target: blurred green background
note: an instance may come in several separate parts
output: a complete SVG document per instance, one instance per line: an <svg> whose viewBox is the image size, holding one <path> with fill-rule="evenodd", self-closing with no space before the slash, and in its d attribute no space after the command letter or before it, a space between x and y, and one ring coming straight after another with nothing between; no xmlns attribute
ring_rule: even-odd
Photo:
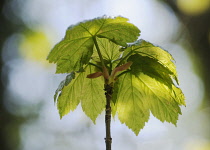
<svg viewBox="0 0 210 150"><path fill-rule="evenodd" d="M46 60L47 55L52 47L64 37L67 27L80 21L87 19L91 19L105 14L109 16L116 16L120 15L129 18L131 22L140 28L142 38L158 45L169 51L175 59L181 87L186 97L187 107L182 107L183 115L180 116L176 127L168 123L162 123L152 116L145 127L140 133L138 137L130 130L116 119L112 121L112 127L113 149L128 150L210 150L210 0L101 0L0 0L0 65L1 72L0 93L0 150L44 150L80 150L84 149L99 150L105 149L104 136L105 138L104 117L104 113L99 116L95 126L83 113L80 106L74 111L60 120L57 110L53 102L53 95L59 83L64 77L64 75L55 75L55 65L49 64Z"/></svg>

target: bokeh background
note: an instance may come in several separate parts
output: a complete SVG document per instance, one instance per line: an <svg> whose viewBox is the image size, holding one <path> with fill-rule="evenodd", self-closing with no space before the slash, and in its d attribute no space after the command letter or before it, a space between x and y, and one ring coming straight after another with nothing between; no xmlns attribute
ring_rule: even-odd
<svg viewBox="0 0 210 150"><path fill-rule="evenodd" d="M113 150L154 150L158 149L165 150L210 150L210 0L96 0L0 0L0 67L1 71L0 94L0 150L85 150L105 150L105 144L104 139L105 135L104 118L104 112L99 116L95 125L84 114L80 106L60 121L58 113L53 101L54 92L58 85L65 75L59 74L55 74L55 65L49 64L46 60L47 55L52 47L64 37L67 27L83 20L105 15L112 16L116 16L120 15L129 18L131 22L140 28L142 38L162 47L170 52L175 59L180 81L180 85L186 97L187 107L182 107L183 114L179 118L177 126L167 123L162 123L152 116L149 121L139 135L137 136L117 119L112 120L112 126Z"/></svg>

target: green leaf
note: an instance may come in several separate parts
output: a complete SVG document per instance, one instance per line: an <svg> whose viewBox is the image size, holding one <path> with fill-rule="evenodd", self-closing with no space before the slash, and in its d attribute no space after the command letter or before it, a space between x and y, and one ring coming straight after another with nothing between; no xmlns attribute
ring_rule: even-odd
<svg viewBox="0 0 210 150"><path fill-rule="evenodd" d="M64 80L62 81L61 81L58 87L55 92L54 99L54 103L56 103L58 94L61 92L65 85L65 80Z"/></svg>
<svg viewBox="0 0 210 150"><path fill-rule="evenodd" d="M118 80L114 83L113 87L114 85L113 89L113 92L111 100L111 111L112 109L111 113L112 111L112 116L115 117L117 110L117 105L116 101L117 103L117 99L119 88L119 80Z"/></svg>
<svg viewBox="0 0 210 150"><path fill-rule="evenodd" d="M99 38L97 39L99 47L101 51L103 58L109 62L112 62L114 60L119 59L121 52L119 52L120 46L112 42L111 41L104 38Z"/></svg>
<svg viewBox="0 0 210 150"><path fill-rule="evenodd" d="M132 73L138 76L139 74L143 72L145 74L155 79L160 82L164 83L166 85L170 88L172 88L173 82L173 81L171 77L172 75L173 77L173 73L166 67L160 63L160 62L153 58L147 56L143 56L139 54L133 54L135 55L131 55L128 59L128 61L132 61L133 62L133 66L132 64L131 69Z"/></svg>
<svg viewBox="0 0 210 150"><path fill-rule="evenodd" d="M117 111L119 119L122 122L120 123L124 123L131 129L132 129L135 134L138 135L139 131L144 127L146 121L147 122L149 118L149 110L147 106L148 105L143 104L148 100L148 96L146 95L142 95L146 93L142 93L144 92L139 89L139 86L143 86L142 84L136 85L139 84L135 81L139 81L135 78L135 76L130 73L126 73L120 77L118 83L119 83L118 87L119 87L117 95L116 103L117 107Z"/></svg>
<svg viewBox="0 0 210 150"><path fill-rule="evenodd" d="M75 72L71 72L70 74L66 76L65 85L66 87L75 77Z"/></svg>
<svg viewBox="0 0 210 150"><path fill-rule="evenodd" d="M121 122L126 124L130 129L132 129L135 134L138 135L139 131L142 129L149 118L149 112L151 111L154 116L163 122L165 121L170 122L176 125L178 119L178 115L182 113L178 105L183 105L184 101L184 97L181 91L174 87L171 90L169 87L153 78L141 72L138 75L134 74L130 71L120 76L117 87L113 87L118 91L116 98L117 111L119 118Z"/></svg>
<svg viewBox="0 0 210 150"><path fill-rule="evenodd" d="M82 22L76 25L69 27L63 40L57 44L55 46L51 51L47 58L51 63L56 63L57 65L56 73L68 73L73 71L77 71L90 61L93 51L94 43L93 38L97 37L100 38L105 38L119 45L123 46L127 46L127 42L128 43L134 42L138 37L141 31L137 27L130 23L129 23L127 18L119 17L112 18L105 17L98 18Z"/></svg>
<svg viewBox="0 0 210 150"><path fill-rule="evenodd" d="M125 63L126 62L132 61L133 63L130 68L130 71L123 72L119 77L119 79L113 89L118 93L113 94L113 102L117 107L114 114L117 113L121 122L126 124L130 128L133 130L137 136L139 132L142 129L149 118L149 111L157 118L162 122L166 121L174 124L175 126L181 111L180 106L185 105L184 96L182 92L179 88L174 85L173 78L178 82L176 68L173 62L172 56L166 51L150 43L143 40L140 40L135 43L130 45L128 47L123 49L124 51L121 62Z"/></svg>
<svg viewBox="0 0 210 150"><path fill-rule="evenodd" d="M88 63L93 52L93 43L92 39L90 39L84 38L86 39L82 39L74 41L64 40L67 41L66 45L60 49L56 48L55 50L60 51L60 55L61 55L56 62L57 64L56 73L68 73L74 71L79 71L83 66L83 65ZM59 55L58 53L56 57L60 56Z"/></svg>
<svg viewBox="0 0 210 150"><path fill-rule="evenodd" d="M75 110L79 103L80 103L81 99L81 95L83 87L83 83L86 76L85 77L85 72L81 72L81 73L75 75L75 79L72 80L67 86L63 86L62 90L57 100L57 107L59 111L60 117L61 118L65 115L69 113L71 111Z"/></svg>
<svg viewBox="0 0 210 150"><path fill-rule="evenodd" d="M62 87L62 91L59 96L57 101L57 105L59 112L61 118L65 115L72 111L76 109L77 105L81 102L83 110L86 114L87 116L91 118L94 123L96 119L99 114L103 111L105 104L105 98L103 88L104 84L102 78L92 79L86 78L87 75L93 73L94 69L96 69L92 66L88 65L84 68L85 72L81 72L77 74L76 75L74 79L72 77L67 77L66 81L65 82L69 84L62 84L63 88ZM68 83L70 79L71 81L72 82Z"/></svg>
<svg viewBox="0 0 210 150"><path fill-rule="evenodd" d="M71 81L71 80L75 78L75 74L76 73L72 72L68 75L67 75L65 80L61 81L61 82L58 87L56 91L55 92L54 98L54 102L56 102L58 93L60 93L64 87L65 86L67 86Z"/></svg>
<svg viewBox="0 0 210 150"><path fill-rule="evenodd" d="M122 52L119 51L120 47L120 46L116 44L105 38L97 38L97 42L104 60L106 66L112 70L117 65L117 61L120 59ZM94 46L94 51L92 57L91 57L93 61L97 63L100 67L101 65L100 59L99 57L96 49Z"/></svg>
<svg viewBox="0 0 210 150"><path fill-rule="evenodd" d="M153 59L154 59L161 64L170 71L170 74L175 81L179 84L178 81L176 69L176 67L173 61L174 60L171 54L161 48L157 46L155 46L151 43L141 39L142 40L139 40L133 44L132 44L128 47L124 49L124 56L125 56L130 53L131 54L136 53L140 55L149 57Z"/></svg>
<svg viewBox="0 0 210 150"><path fill-rule="evenodd" d="M183 105L186 106L184 94L183 94L181 89L175 86L171 87L173 88L173 90L171 94L172 94L172 96L179 105Z"/></svg>
<svg viewBox="0 0 210 150"><path fill-rule="evenodd" d="M146 75L142 73L137 78L138 81L143 85L144 85L144 90L143 90L149 99L147 104L153 115L161 121L163 122L165 121L173 123L175 126L178 119L179 114L181 114L181 111L179 105L183 105L182 104L177 102L176 99L182 99L182 101L184 101L184 97L183 94L179 95L178 94L175 98L173 94L177 92L176 91L172 91L165 85Z"/></svg>
<svg viewBox="0 0 210 150"><path fill-rule="evenodd" d="M104 92L104 81L102 77L100 77L92 79L86 78L84 80L81 96L81 102L83 110L86 114L87 116L91 118L91 119L95 124L95 121L98 115L104 110L105 106L105 101L106 103ZM94 67L89 65L86 70L86 76L94 72Z"/></svg>

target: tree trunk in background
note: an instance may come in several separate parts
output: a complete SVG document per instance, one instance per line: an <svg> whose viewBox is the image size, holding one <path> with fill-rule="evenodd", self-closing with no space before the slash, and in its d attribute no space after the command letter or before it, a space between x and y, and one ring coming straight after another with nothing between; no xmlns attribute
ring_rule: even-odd
<svg viewBox="0 0 210 150"><path fill-rule="evenodd" d="M1 0L0 3L0 69L1 73L0 90L0 149L3 150L17 150L19 145L20 138L19 137L19 129L20 121L23 119L16 117L18 116L14 116L7 111L4 106L4 99L3 97L5 88L2 82L3 80L5 84L7 82L7 78L4 76L2 76L2 69L3 65L2 56L2 51L3 45L7 38L14 33L15 29L16 26L14 25L6 19L2 12L4 6L6 2L10 2L7 0Z"/></svg>

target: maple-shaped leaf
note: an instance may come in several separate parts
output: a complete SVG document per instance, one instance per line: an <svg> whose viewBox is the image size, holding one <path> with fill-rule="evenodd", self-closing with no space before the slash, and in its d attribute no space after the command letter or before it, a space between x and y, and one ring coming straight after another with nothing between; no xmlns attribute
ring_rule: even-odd
<svg viewBox="0 0 210 150"><path fill-rule="evenodd" d="M176 71L176 67L173 61L174 59L171 54L167 52L167 51L163 49L158 46L156 46L153 44L144 40L141 39L130 45L128 47L123 49L124 51L124 57L126 54L129 58L130 54L136 53L142 56L146 56L151 58L157 61L158 62L170 71L170 76L178 83L177 73Z"/></svg>
<svg viewBox="0 0 210 150"><path fill-rule="evenodd" d="M59 112L61 118L65 115L74 110L80 102L81 102L83 110L86 114L94 122L97 117L102 111L104 109L105 103L105 98L103 88L104 86L103 79L99 78L95 79L92 79L86 78L87 75L93 73L94 69L94 67L90 65L88 65L84 68L84 72L76 73L75 78L71 80L71 82L67 84L64 84L60 83L63 85L62 90L58 89L61 91L58 98L57 99L57 105Z"/></svg>
<svg viewBox="0 0 210 150"><path fill-rule="evenodd" d="M143 56L139 54L133 54L135 55L131 55L128 59L128 61L132 61L133 63L132 67L131 65L131 69L133 73L133 74L137 75L143 72L145 74L146 74L151 77L156 79L156 80L165 84L169 87L172 88L173 83L173 79L170 77L174 75L173 74L168 68L163 65L158 61L157 60L147 56Z"/></svg>
<svg viewBox="0 0 210 150"><path fill-rule="evenodd" d="M73 71L77 71L90 61L90 59L93 53L93 48L96 43L96 38L105 38L109 40L118 45L125 46L129 43L134 42L138 37L141 31L137 27L130 23L129 23L127 18L119 17L112 18L108 17L103 17L85 21L69 27L66 32L65 38L54 47L49 54L47 58L50 62L56 63L57 65L56 73L69 73Z"/></svg>
<svg viewBox="0 0 210 150"><path fill-rule="evenodd" d="M95 124L95 121L98 116L105 108L105 104L106 102L104 94L104 81L102 77L100 78L96 78L92 79L86 78L84 79L82 91L81 96L81 102L83 110L87 116L91 118L91 119ZM94 67L89 65L86 70L86 77L88 73L89 74L93 73L95 69L94 68Z"/></svg>
<svg viewBox="0 0 210 150"><path fill-rule="evenodd" d="M176 70L173 60L172 56L166 51L150 43L143 40L140 40L126 48L124 48L123 58L128 62L132 62L132 64L129 71L124 72L118 79L114 86L114 91L117 91L113 95L113 102L116 106L114 114L117 113L121 122L126 124L130 128L133 130L136 136L144 126L144 125L148 120L150 111L158 119L163 122L165 121L173 123L175 126L178 119L179 114L181 114L180 106L185 105L184 96L181 90L177 87L173 81L174 80L178 82Z"/></svg>
<svg viewBox="0 0 210 150"><path fill-rule="evenodd" d="M163 122L166 121L171 123L176 124L178 119L178 115L182 113L178 105L183 105L184 101L184 96L179 90L178 94L176 90L172 90L162 83L147 75L142 72L135 76L132 72L128 72L119 77L117 84L118 84L117 88L116 103L117 110L115 110L118 115L120 121L126 124L137 136L139 132L144 126L146 121L148 121L150 113L149 114L150 110L154 116Z"/></svg>
<svg viewBox="0 0 210 150"><path fill-rule="evenodd" d="M136 80L135 76L130 73L126 73L119 78L118 84L119 89L118 90L116 104L117 109L116 111L118 115L119 120L123 123L124 123L130 128L131 128L136 135L139 133L140 129L142 129L149 118L149 110L147 106L147 105L144 104L147 99L150 98L146 95L143 95L143 94L139 88L142 84L137 85L139 84L136 81ZM142 90L144 90L143 87Z"/></svg>

